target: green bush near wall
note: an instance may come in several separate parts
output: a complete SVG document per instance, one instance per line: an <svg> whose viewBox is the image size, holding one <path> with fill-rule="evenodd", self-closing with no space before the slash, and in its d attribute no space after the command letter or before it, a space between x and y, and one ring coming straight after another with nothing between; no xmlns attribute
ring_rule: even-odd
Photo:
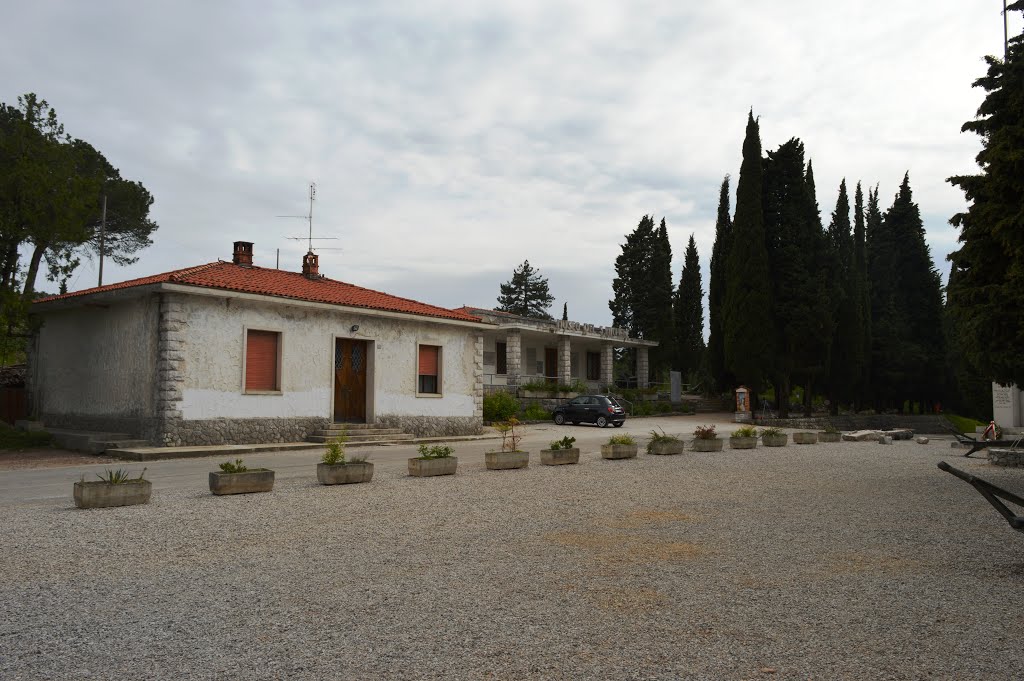
<svg viewBox="0 0 1024 681"><path fill-rule="evenodd" d="M484 396L483 403L483 418L487 421L503 421L507 420L518 413L519 409L519 403L517 399L507 392L501 391L497 391Z"/></svg>

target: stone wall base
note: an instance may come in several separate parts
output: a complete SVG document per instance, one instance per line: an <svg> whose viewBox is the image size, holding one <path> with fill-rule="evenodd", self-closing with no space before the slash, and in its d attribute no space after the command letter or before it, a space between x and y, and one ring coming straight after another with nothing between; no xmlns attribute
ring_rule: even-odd
<svg viewBox="0 0 1024 681"><path fill-rule="evenodd" d="M385 414L376 416L375 423L379 426L385 428L398 428L407 433L413 434L419 437L436 437L470 435L477 435L482 433L482 420L478 417L438 417Z"/></svg>
<svg viewBox="0 0 1024 681"><path fill-rule="evenodd" d="M763 428L768 426L814 430L822 430L826 425L830 424L843 431L864 430L886 430L909 429L918 434L927 434L931 435L948 434L952 425L943 415L881 414L845 414L840 416L797 417L786 419L765 419L755 418L755 423Z"/></svg>
<svg viewBox="0 0 1024 681"><path fill-rule="evenodd" d="M237 444L249 444L305 441L306 437L326 427L330 419L319 417L300 417L296 418L251 418L247 419L231 418L200 420L167 419L163 422L161 431L151 440L158 446L183 446Z"/></svg>
<svg viewBox="0 0 1024 681"><path fill-rule="evenodd" d="M73 414L51 414L43 413L39 420L43 422L45 428L52 428L95 432L122 433L129 435L133 438L151 440L157 433L159 426L159 419L154 417L132 416L104 416Z"/></svg>

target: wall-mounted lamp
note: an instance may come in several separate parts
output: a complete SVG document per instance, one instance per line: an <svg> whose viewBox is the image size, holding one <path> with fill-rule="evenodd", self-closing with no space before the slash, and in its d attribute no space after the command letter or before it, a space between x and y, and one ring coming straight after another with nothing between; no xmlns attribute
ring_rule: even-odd
<svg viewBox="0 0 1024 681"><path fill-rule="evenodd" d="M359 330L360 326L357 324L355 324L351 326L350 331L351 333L355 333Z"/></svg>

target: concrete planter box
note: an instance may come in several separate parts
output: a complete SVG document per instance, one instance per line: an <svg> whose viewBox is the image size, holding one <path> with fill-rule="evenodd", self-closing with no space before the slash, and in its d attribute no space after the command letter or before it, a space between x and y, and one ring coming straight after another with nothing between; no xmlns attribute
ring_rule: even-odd
<svg viewBox="0 0 1024 681"><path fill-rule="evenodd" d="M826 432L822 431L822 432L817 433L818 438L818 442L825 443L833 443L841 441L842 437L842 432Z"/></svg>
<svg viewBox="0 0 1024 681"><path fill-rule="evenodd" d="M757 437L729 437L730 449L751 449L756 448L757 442Z"/></svg>
<svg viewBox="0 0 1024 681"><path fill-rule="evenodd" d="M444 457L442 458L429 459L413 458L408 459L408 471L410 476L417 477L428 477L448 475L455 475L458 461L457 457Z"/></svg>
<svg viewBox="0 0 1024 681"><path fill-rule="evenodd" d="M223 495L270 492L274 486L275 475L274 471L264 469L260 470L252 470L240 473L209 472L209 489L215 495Z"/></svg>
<svg viewBox="0 0 1024 681"><path fill-rule="evenodd" d="M543 465L559 465L578 464L580 453L580 448L569 448L556 450L542 449L540 452L540 463Z"/></svg>
<svg viewBox="0 0 1024 681"><path fill-rule="evenodd" d="M317 463L317 478L320 483L325 485L349 484L371 482L375 465L368 462L354 462L356 463L336 464L331 465L323 463Z"/></svg>
<svg viewBox="0 0 1024 681"><path fill-rule="evenodd" d="M707 439L701 439L697 438L691 441L690 451L705 452L709 452L722 451L724 442L721 438Z"/></svg>
<svg viewBox="0 0 1024 681"><path fill-rule="evenodd" d="M133 480L125 483L115 484L98 480L85 482L81 481L74 483L73 497L77 508L103 508L147 504L151 498L152 484L147 480Z"/></svg>
<svg viewBox="0 0 1024 681"><path fill-rule="evenodd" d="M671 455L682 454L685 449L685 444L683 440L678 441L658 442L650 442L646 452L651 455Z"/></svg>
<svg viewBox="0 0 1024 681"><path fill-rule="evenodd" d="M529 463L529 453L522 451L496 451L496 452L485 452L485 465L487 470L503 470L523 468L527 467Z"/></svg>
<svg viewBox="0 0 1024 681"><path fill-rule="evenodd" d="M620 459L633 458L637 457L638 447L635 443L631 445L626 444L603 444L601 447L601 456L605 459Z"/></svg>
<svg viewBox="0 0 1024 681"><path fill-rule="evenodd" d="M793 434L793 441L797 444L816 444L818 440L816 432L798 432Z"/></svg>
<svg viewBox="0 0 1024 681"><path fill-rule="evenodd" d="M779 435L762 435L762 444L767 447L783 447L787 445L788 441L788 434L781 434Z"/></svg>

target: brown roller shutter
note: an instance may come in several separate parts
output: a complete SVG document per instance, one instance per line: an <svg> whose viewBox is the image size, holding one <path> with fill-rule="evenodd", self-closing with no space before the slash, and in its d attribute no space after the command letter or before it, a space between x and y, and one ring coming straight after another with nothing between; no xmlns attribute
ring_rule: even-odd
<svg viewBox="0 0 1024 681"><path fill-rule="evenodd" d="M273 391L279 389L278 376L278 345L280 333L274 332L249 330L247 336L245 387L246 391Z"/></svg>
<svg viewBox="0 0 1024 681"><path fill-rule="evenodd" d="M438 372L438 347L424 345L419 347L419 375L424 376L437 376Z"/></svg>

